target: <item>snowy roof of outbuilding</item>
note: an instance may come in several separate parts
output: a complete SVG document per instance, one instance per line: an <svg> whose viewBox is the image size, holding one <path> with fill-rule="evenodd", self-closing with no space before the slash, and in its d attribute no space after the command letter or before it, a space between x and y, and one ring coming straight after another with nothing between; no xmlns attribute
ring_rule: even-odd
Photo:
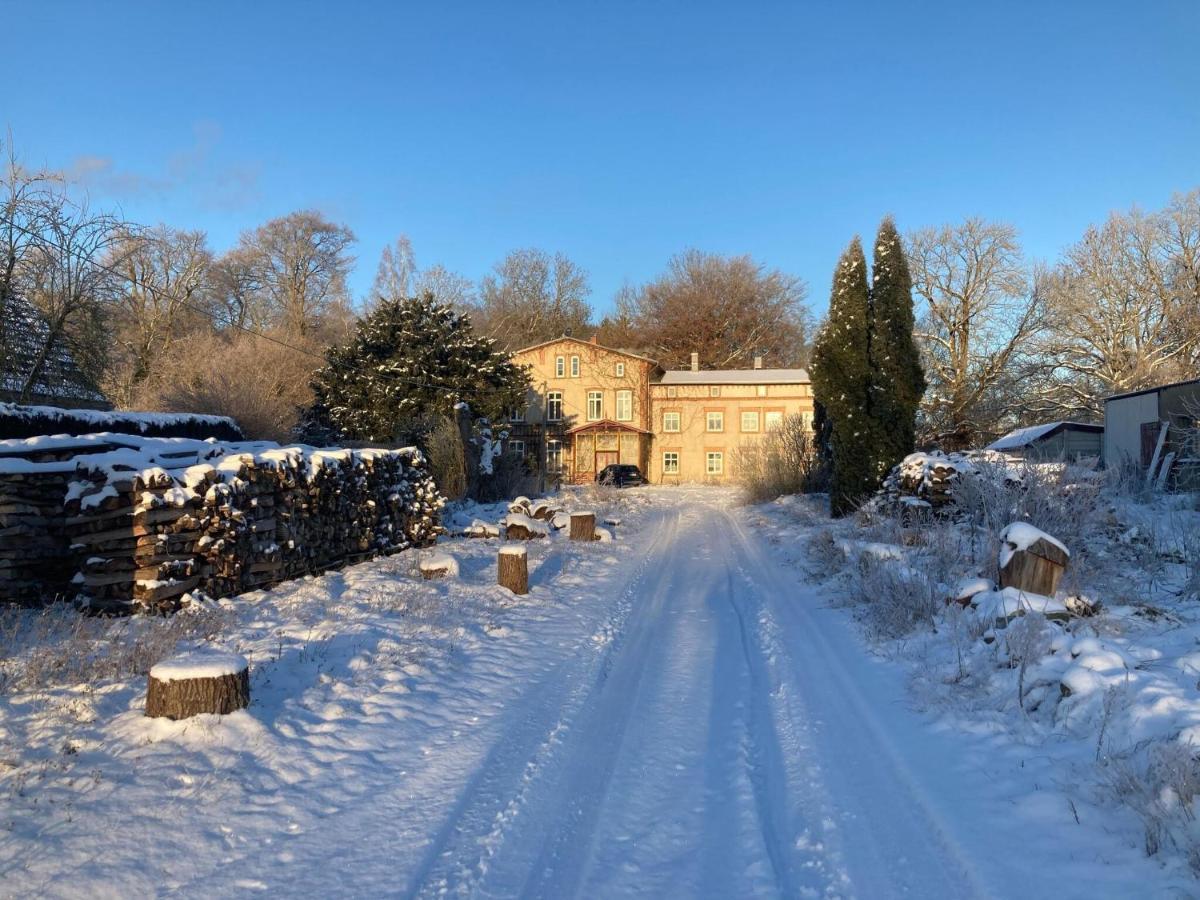
<svg viewBox="0 0 1200 900"><path fill-rule="evenodd" d="M1103 426L1096 424L1065 421L1057 421L1038 425L1017 429L1000 438L984 449L994 451L1000 451L1016 449L1027 447L1039 440L1048 437L1062 429L1067 428L1098 433L1103 431Z"/></svg>
<svg viewBox="0 0 1200 900"><path fill-rule="evenodd" d="M668 385L689 385L752 384L810 384L810 376L805 369L757 368L746 369L702 370L698 371L686 370L673 370L665 372L660 383Z"/></svg>

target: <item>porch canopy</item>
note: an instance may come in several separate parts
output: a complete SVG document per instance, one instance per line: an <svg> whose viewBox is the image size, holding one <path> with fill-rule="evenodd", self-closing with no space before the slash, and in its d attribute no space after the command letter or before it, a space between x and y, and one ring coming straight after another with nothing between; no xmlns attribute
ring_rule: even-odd
<svg viewBox="0 0 1200 900"><path fill-rule="evenodd" d="M575 482L586 482L595 478L596 473L608 465L620 463L636 465L645 473L647 469L651 433L630 423L606 419L598 421L583 423L566 431L571 459L571 480Z"/></svg>

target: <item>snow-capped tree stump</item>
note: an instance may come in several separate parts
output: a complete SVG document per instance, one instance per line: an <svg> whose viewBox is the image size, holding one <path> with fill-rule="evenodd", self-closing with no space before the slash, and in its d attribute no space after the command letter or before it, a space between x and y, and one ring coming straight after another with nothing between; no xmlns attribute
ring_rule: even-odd
<svg viewBox="0 0 1200 900"><path fill-rule="evenodd" d="M510 540L528 540L548 537L549 527L543 522L536 520L529 516L519 513L509 513L501 522L505 529L505 539Z"/></svg>
<svg viewBox="0 0 1200 900"><path fill-rule="evenodd" d="M526 548L522 546L507 546L500 549L498 555L498 584L519 595L528 594L528 557Z"/></svg>
<svg viewBox="0 0 1200 900"><path fill-rule="evenodd" d="M536 520L545 521L551 521L558 510L545 501L540 501L532 507L531 517Z"/></svg>
<svg viewBox="0 0 1200 900"><path fill-rule="evenodd" d="M146 716L178 720L205 713L224 715L246 707L249 702L248 664L245 658L236 654L212 651L199 651L181 655L159 663L150 669L146 705Z"/></svg>
<svg viewBox="0 0 1200 900"><path fill-rule="evenodd" d="M458 563L453 557L442 553L435 553L420 561L419 570L424 580L434 580L458 575Z"/></svg>
<svg viewBox="0 0 1200 900"><path fill-rule="evenodd" d="M1001 588L1012 587L1024 592L1053 598L1071 555L1066 547L1055 538L1024 522L1017 522L1007 526L1000 534L1001 546L999 557L999 584Z"/></svg>
<svg viewBox="0 0 1200 900"><path fill-rule="evenodd" d="M569 536L571 541L596 541L595 524L595 514L591 512L576 512L570 514L570 529Z"/></svg>

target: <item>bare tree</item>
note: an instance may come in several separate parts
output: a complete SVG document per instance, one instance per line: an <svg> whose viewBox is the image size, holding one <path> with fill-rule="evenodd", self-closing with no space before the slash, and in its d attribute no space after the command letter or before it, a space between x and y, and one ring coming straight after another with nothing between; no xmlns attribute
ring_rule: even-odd
<svg viewBox="0 0 1200 900"><path fill-rule="evenodd" d="M1200 329L1196 328L1197 245L1198 240L1193 208L1200 197L1196 192L1181 197L1165 212L1149 216L1139 211L1112 214L1104 226L1089 228L1082 241L1069 249L1061 262L1043 278L1051 324L1040 349L1056 372L1042 396L1047 408L1099 416L1103 396L1195 375L1200 347Z"/></svg>
<svg viewBox="0 0 1200 900"><path fill-rule="evenodd" d="M29 361L19 393L21 402L27 402L53 362L68 347L81 371L93 382L101 380L108 357L108 334L105 304L112 293L113 275L104 265L113 259L112 252L119 241L124 226L115 216L92 212L86 204L73 204L64 195L54 194L45 205L40 236L28 248L16 279L17 290L39 310L45 323L40 344Z"/></svg>
<svg viewBox="0 0 1200 900"><path fill-rule="evenodd" d="M271 220L253 231L243 234L235 251L238 255L232 270L238 277L233 284L251 289L245 297L246 318L258 329L279 326L292 335L306 336L314 330L325 315L350 308L346 280L354 260L348 251L355 238L348 228L332 223L316 211L305 210Z"/></svg>
<svg viewBox="0 0 1200 900"><path fill-rule="evenodd" d="M644 350L657 358L665 367L687 366L692 352L697 352L705 369L750 365L756 355L764 355L772 366L803 365L807 357L810 316L803 302L807 289L802 279L766 267L747 256L726 257L690 249L672 258L665 273L639 290L618 298L618 314L624 321L624 327Z"/></svg>
<svg viewBox="0 0 1200 900"><path fill-rule="evenodd" d="M1009 424L1012 410L1006 403L1011 383L1033 338L1043 326L1042 305L1033 289L1014 226L972 218L960 223L920 229L908 235L905 243L915 289L920 301L918 330L929 387L922 408L923 437L951 449L970 448L982 437L994 436Z"/></svg>
<svg viewBox="0 0 1200 900"><path fill-rule="evenodd" d="M213 265L203 231L180 231L160 226L143 232L126 230L114 248L115 266L125 279L117 286L113 319L117 360L107 380L108 394L118 405L128 407L147 400L146 390L157 376L164 361L169 363L173 348L183 335L209 326L207 311L197 303Z"/></svg>
<svg viewBox="0 0 1200 900"><path fill-rule="evenodd" d="M264 293L257 253L247 246L238 246L219 257L211 265L202 300L209 309L215 325L219 327L241 329L249 327L262 328L269 324L270 316L262 297Z"/></svg>
<svg viewBox="0 0 1200 900"><path fill-rule="evenodd" d="M413 287L413 294L419 297L429 293L439 302L451 305L460 310L470 310L475 303L476 296L473 282L441 265L435 265L427 269L420 270L415 279Z"/></svg>
<svg viewBox="0 0 1200 900"><path fill-rule="evenodd" d="M400 235L392 245L386 246L383 250L371 291L369 302L375 302L380 299L393 300L405 299L412 296L418 273L412 246L407 235Z"/></svg>
<svg viewBox="0 0 1200 900"><path fill-rule="evenodd" d="M561 253L552 257L544 251L536 249L515 250L494 267L494 272L482 280L474 317L479 327L506 349L513 349L568 334L578 337L585 336L590 328L591 309L587 301L590 290L587 272Z"/></svg>

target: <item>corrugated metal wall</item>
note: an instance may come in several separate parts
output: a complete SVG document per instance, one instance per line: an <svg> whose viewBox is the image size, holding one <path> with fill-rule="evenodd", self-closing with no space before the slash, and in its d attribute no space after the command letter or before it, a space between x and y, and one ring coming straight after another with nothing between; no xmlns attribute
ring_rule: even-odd
<svg viewBox="0 0 1200 900"><path fill-rule="evenodd" d="M1104 460L1106 467L1120 466L1126 461L1141 465L1141 425L1145 422L1159 421L1158 392L1151 391L1133 396L1108 400L1105 405Z"/></svg>

